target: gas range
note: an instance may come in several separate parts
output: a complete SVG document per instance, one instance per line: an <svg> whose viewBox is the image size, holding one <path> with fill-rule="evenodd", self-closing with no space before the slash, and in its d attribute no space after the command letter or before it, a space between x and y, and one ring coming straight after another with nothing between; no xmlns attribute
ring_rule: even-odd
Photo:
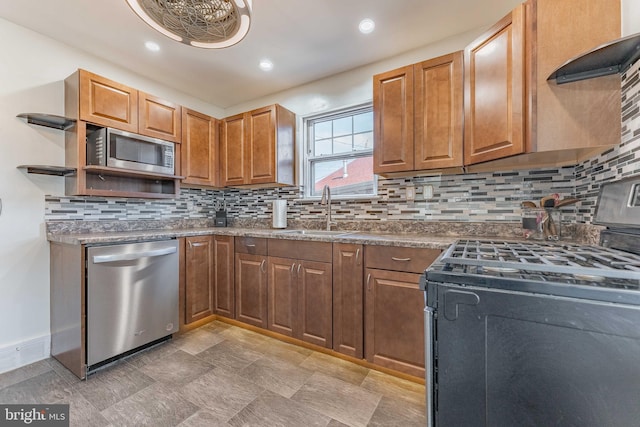
<svg viewBox="0 0 640 427"><path fill-rule="evenodd" d="M425 375L427 426L476 425L578 425L582 426L637 425L640 414L637 398L640 394L640 176L619 181L603 184L598 200L595 223L605 226L598 246L562 242L512 241L482 239L458 240L432 264L421 278L421 286L425 291Z"/></svg>
<svg viewBox="0 0 640 427"><path fill-rule="evenodd" d="M427 272L426 280L506 289L516 291L531 292L615 302L623 300L627 302L634 301L640 305L640 255L609 248L568 243L555 243L524 241L481 240L459 240L450 246L432 265Z"/></svg>
<svg viewBox="0 0 640 427"><path fill-rule="evenodd" d="M510 290L615 302L623 302L640 305L640 176L602 185L594 222L608 227L601 233L600 246L584 245L563 242L515 241L493 240L459 240L449 247L428 269L422 283L426 291L426 281L479 286Z"/></svg>

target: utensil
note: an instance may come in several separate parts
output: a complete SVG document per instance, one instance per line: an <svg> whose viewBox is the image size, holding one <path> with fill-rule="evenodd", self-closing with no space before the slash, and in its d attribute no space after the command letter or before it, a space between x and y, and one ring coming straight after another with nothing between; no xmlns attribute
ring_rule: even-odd
<svg viewBox="0 0 640 427"><path fill-rule="evenodd" d="M551 196L546 196L540 199L540 207L543 208L550 208L555 207L556 202L556 198L555 195L549 195Z"/></svg>
<svg viewBox="0 0 640 427"><path fill-rule="evenodd" d="M558 208L569 205L574 204L580 201L579 199L573 198L565 198L565 199L557 201L555 207Z"/></svg>
<svg viewBox="0 0 640 427"><path fill-rule="evenodd" d="M526 208L537 208L536 204L534 202L530 201L522 201L521 203L521 207Z"/></svg>
<svg viewBox="0 0 640 427"><path fill-rule="evenodd" d="M549 236L546 238L549 240L559 240L559 238L557 230L555 223L551 214L547 213L548 217L548 225L547 223Z"/></svg>

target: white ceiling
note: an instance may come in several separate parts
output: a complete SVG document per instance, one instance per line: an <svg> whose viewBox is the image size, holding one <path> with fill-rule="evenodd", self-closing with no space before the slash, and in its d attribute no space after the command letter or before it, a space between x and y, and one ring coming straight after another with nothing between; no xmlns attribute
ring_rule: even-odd
<svg viewBox="0 0 640 427"><path fill-rule="evenodd" d="M208 50L191 47L171 40L154 31L135 15L124 0L21 0L0 2L0 17L107 60L156 81L219 107L225 108L390 57L466 31L494 23L522 0L253 0L253 19L249 33L239 45L220 50ZM367 17L376 21L376 30L368 35L359 34L357 27L359 21ZM275 65L271 72L263 72L257 67L261 58L269 58ZM161 46L161 52L153 53L144 49L144 41L153 40Z"/></svg>

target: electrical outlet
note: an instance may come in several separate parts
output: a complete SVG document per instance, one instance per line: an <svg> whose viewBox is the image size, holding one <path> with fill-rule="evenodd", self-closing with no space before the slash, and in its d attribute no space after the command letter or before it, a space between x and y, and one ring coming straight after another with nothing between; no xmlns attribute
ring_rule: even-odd
<svg viewBox="0 0 640 427"><path fill-rule="evenodd" d="M425 200L432 199L433 197L433 186L429 184L423 186L423 196Z"/></svg>
<svg viewBox="0 0 640 427"><path fill-rule="evenodd" d="M416 188L413 186L410 186L406 187L406 200L409 201L413 201L415 200Z"/></svg>

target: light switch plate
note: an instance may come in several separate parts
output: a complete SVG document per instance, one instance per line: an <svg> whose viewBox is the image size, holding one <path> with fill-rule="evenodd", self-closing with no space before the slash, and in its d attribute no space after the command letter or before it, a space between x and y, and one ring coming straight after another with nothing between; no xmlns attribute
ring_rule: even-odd
<svg viewBox="0 0 640 427"><path fill-rule="evenodd" d="M415 200L416 188L413 186L410 186L406 187L406 200L409 201L413 201Z"/></svg>
<svg viewBox="0 0 640 427"><path fill-rule="evenodd" d="M423 186L423 196L425 200L432 199L433 197L433 186L429 184Z"/></svg>

